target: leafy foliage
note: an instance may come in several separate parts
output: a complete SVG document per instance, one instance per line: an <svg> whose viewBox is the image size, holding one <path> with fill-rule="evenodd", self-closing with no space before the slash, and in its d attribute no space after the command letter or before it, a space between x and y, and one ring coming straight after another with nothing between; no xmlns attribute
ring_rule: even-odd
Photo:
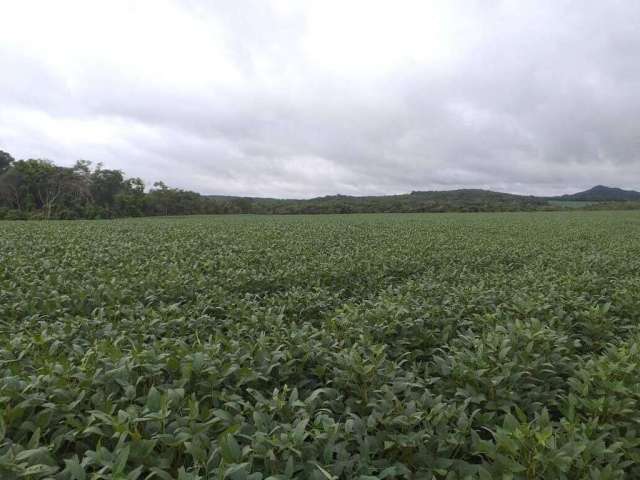
<svg viewBox="0 0 640 480"><path fill-rule="evenodd" d="M611 479L640 477L640 442L638 432L640 345L640 217L637 212L562 212L523 214L317 216L276 217L242 216L139 219L95 222L0 222L0 479L119 480L273 479Z"/></svg>
<svg viewBox="0 0 640 480"><path fill-rule="evenodd" d="M125 179L123 171L104 169L100 164L93 168L90 162L81 160L72 167L60 167L47 160L33 159L14 161L10 155L0 151L0 219L20 220L27 219L95 219L165 215L215 213L244 213L232 202L210 200L196 193L168 187L159 181L146 193L144 182L138 178Z"/></svg>

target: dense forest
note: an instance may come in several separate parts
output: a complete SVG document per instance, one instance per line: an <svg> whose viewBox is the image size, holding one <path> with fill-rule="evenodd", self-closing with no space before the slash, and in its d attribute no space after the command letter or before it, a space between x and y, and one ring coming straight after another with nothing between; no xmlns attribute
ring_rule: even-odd
<svg viewBox="0 0 640 480"><path fill-rule="evenodd" d="M218 200L205 197L197 193L169 187L162 182L156 182L148 191L141 178L126 178L123 171L103 168L101 164L93 165L87 161L81 160L71 167L61 167L47 160L36 159L14 160L10 154L0 151L0 219L90 219L166 215L239 213L249 213L249 202L241 199Z"/></svg>
<svg viewBox="0 0 640 480"><path fill-rule="evenodd" d="M574 200L571 196L542 198L471 189L444 191L415 191L408 194L360 197L336 195L303 200L218 196L209 196L168 186L161 182L156 182L148 188L141 178L127 178L122 171L104 168L102 164L95 165L82 159L70 167L59 166L48 160L37 159L15 160L10 154L0 150L0 219L99 219L124 217L205 214L235 214L242 213L265 214L395 213L406 212L480 212L558 210L570 206L588 209L619 209L640 208L640 203L629 201L614 201L623 194L629 199L638 192L626 191L599 186L592 189L598 196L594 203L571 201L591 199L588 195L578 194Z"/></svg>

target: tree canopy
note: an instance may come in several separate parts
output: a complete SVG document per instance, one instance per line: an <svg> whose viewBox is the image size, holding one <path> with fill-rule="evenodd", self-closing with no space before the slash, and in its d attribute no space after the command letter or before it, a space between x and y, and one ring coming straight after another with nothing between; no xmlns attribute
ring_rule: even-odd
<svg viewBox="0 0 640 480"><path fill-rule="evenodd" d="M85 160L80 160L72 167L59 166L48 160L40 159L15 160L10 154L0 150L0 219L93 219L155 215L172 215L226 213L240 213L239 209L229 201L212 200L197 193L169 187L159 181L146 193L144 181L139 178L126 178L123 171L103 168L102 164L95 165Z"/></svg>
<svg viewBox="0 0 640 480"><path fill-rule="evenodd" d="M141 178L129 178L120 170L104 168L100 163L94 165L88 160L79 160L71 167L64 167L43 159L16 160L8 153L0 150L0 219L95 219L142 216L243 213L260 214L305 214L435 212L476 212L554 210L569 208L563 204L576 202L559 202L560 197L534 197L471 189L444 191L415 191L408 194L360 197L337 195L302 200L202 195L198 193L171 187L160 180L147 189ZM627 201L587 203L579 207L593 209L610 208L623 209L640 208L640 202ZM627 195L640 193L607 188L608 192L623 192ZM606 187L596 187L600 192Z"/></svg>

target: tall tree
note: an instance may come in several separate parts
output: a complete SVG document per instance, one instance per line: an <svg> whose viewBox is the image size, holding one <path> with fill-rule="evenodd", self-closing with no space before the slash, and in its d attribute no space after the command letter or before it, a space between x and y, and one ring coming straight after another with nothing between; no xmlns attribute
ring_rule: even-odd
<svg viewBox="0 0 640 480"><path fill-rule="evenodd" d="M153 184L153 188L149 193L150 206L159 213L165 216L169 214L169 210L173 202L174 193L163 181L158 181Z"/></svg>
<svg viewBox="0 0 640 480"><path fill-rule="evenodd" d="M13 180L11 186L18 198L17 203L19 209L41 209L46 219L50 218L54 207L62 195L68 180L68 169L56 166L48 160L36 159L14 161L10 173Z"/></svg>
<svg viewBox="0 0 640 480"><path fill-rule="evenodd" d="M116 209L119 216L140 216L144 214L146 201L144 190L145 186L143 181L139 178L131 178L123 181L123 187L120 192L116 195L115 200Z"/></svg>
<svg viewBox="0 0 640 480"><path fill-rule="evenodd" d="M115 205L115 197L123 188L124 179L123 174L120 170L113 170L105 169L99 164L91 175L91 185L90 190L95 204L110 211Z"/></svg>
<svg viewBox="0 0 640 480"><path fill-rule="evenodd" d="M24 210L26 197L27 187L23 179L22 173L16 168L9 168L4 174L0 176L0 197L9 208L21 211Z"/></svg>
<svg viewBox="0 0 640 480"><path fill-rule="evenodd" d="M4 151L0 150L0 175L1 175L7 171L12 163L14 162L14 158L8 153Z"/></svg>

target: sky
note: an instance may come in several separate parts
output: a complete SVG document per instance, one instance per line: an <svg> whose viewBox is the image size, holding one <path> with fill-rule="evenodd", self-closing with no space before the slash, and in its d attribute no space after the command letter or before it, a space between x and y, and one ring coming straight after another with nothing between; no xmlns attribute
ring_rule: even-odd
<svg viewBox="0 0 640 480"><path fill-rule="evenodd" d="M208 194L306 198L332 194L365 195L462 188L483 188L523 194L554 194L578 191L599 184L640 189L640 2L629 0L444 1L432 0L214 0L0 0L0 148L19 158L46 158L67 166L83 158L143 179L149 184L161 180L171 186Z"/></svg>

